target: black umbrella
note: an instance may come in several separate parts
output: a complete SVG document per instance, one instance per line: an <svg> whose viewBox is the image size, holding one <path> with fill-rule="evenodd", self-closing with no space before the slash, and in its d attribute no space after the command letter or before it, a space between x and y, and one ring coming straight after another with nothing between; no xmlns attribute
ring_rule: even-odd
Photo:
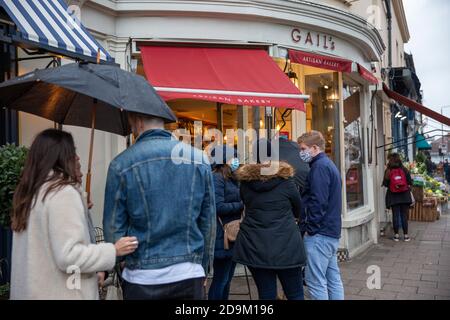
<svg viewBox="0 0 450 320"><path fill-rule="evenodd" d="M175 122L176 118L171 110L145 78L121 69L115 66L83 63L74 63L59 67L35 71L0 84L0 107L9 108L43 117L62 125L71 125L92 128L87 181L87 190L89 195L91 171L94 129L110 132L125 136L130 133L126 113L128 111L159 117L168 122Z"/></svg>
<svg viewBox="0 0 450 320"><path fill-rule="evenodd" d="M171 110L145 78L113 66L79 63L75 63L55 68L38 70L0 84L0 100L1 106L37 115L60 124L86 127L90 128L92 124L92 108L96 111L95 129L114 133L125 136L130 133L127 123L126 111L137 112L162 118L168 122L175 122L176 118Z"/></svg>

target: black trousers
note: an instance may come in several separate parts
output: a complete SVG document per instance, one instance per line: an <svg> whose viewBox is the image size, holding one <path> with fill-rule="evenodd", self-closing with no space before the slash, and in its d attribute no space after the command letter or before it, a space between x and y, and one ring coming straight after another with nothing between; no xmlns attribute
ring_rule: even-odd
<svg viewBox="0 0 450 320"><path fill-rule="evenodd" d="M249 267L258 290L259 300L275 300L277 296L277 276L280 281L284 292L288 300L304 300L303 281L302 271L301 267L286 269L262 269Z"/></svg>
<svg viewBox="0 0 450 320"><path fill-rule="evenodd" d="M395 205L397 206L392 206L393 219L393 223L394 233L398 235L400 227L401 225L404 234L408 234L408 221L409 209L409 205Z"/></svg>
<svg viewBox="0 0 450 320"><path fill-rule="evenodd" d="M130 283L124 280L122 284L123 294L124 300L205 300L204 282L205 278L196 278L194 279L189 279L169 284L155 285L142 285Z"/></svg>

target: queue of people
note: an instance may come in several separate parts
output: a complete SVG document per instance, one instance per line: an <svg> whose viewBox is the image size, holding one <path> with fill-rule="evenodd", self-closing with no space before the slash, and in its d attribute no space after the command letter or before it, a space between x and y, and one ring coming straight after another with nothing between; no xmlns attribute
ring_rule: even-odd
<svg viewBox="0 0 450 320"><path fill-rule="evenodd" d="M281 141L280 161L241 165L237 153L223 150L223 162L211 164L205 152L177 140L165 129L163 119L131 113L128 119L137 142L112 161L108 171L105 193L103 227L106 243L96 244L89 209L81 190L81 175L79 161L72 136L67 132L50 129L39 134L32 144L20 184L15 192L12 225L14 231L11 291L11 299L98 299L98 283L102 284L107 271L119 266L124 299L205 299L205 279L209 272L213 274L208 296L210 300L227 300L236 263L247 265L255 281L260 299L277 299L277 276L288 299L304 300L303 284L307 285L311 298L318 300L344 300L344 291L337 262L337 255L341 226L341 179L338 170L325 154L325 140L319 132L313 131L299 138L298 143ZM181 151L174 155L173 149Z"/></svg>

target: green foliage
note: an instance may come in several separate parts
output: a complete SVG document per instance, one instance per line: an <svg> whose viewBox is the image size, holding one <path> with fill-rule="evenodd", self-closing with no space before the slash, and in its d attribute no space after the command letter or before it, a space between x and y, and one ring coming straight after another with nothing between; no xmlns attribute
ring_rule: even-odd
<svg viewBox="0 0 450 320"><path fill-rule="evenodd" d="M8 299L9 297L10 287L9 283L7 283L3 285L0 285L0 300L3 299ZM6 259L1 259L0 262L0 279L4 278L3 277L2 270L3 264L6 264Z"/></svg>
<svg viewBox="0 0 450 320"><path fill-rule="evenodd" d="M416 154L416 160L415 158L416 163L420 164L424 164L426 160L426 157L424 153L422 152L418 152L417 156Z"/></svg>
<svg viewBox="0 0 450 320"><path fill-rule="evenodd" d="M425 163L417 163L417 169L419 174L423 175L427 173L427 169Z"/></svg>
<svg viewBox="0 0 450 320"><path fill-rule="evenodd" d="M0 285L0 299L5 298L3 299L8 299L9 297L10 287L9 283L8 283L4 285Z"/></svg>
<svg viewBox="0 0 450 320"><path fill-rule="evenodd" d="M0 147L0 204L1 202L0 211L0 226L7 227L10 225L10 215L12 207L12 202L14 191L19 181L25 162L28 150L25 147L8 144Z"/></svg>

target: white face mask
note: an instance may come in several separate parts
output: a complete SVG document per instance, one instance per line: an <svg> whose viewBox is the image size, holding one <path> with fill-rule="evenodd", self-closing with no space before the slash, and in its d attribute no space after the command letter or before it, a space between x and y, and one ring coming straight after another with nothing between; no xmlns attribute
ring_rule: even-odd
<svg viewBox="0 0 450 320"><path fill-rule="evenodd" d="M230 166L231 169L233 173L234 172L239 169L240 163L239 159L237 158L235 158L231 161Z"/></svg>
<svg viewBox="0 0 450 320"><path fill-rule="evenodd" d="M313 157L310 150L304 150L300 151L300 157L304 162L309 163L312 161Z"/></svg>

